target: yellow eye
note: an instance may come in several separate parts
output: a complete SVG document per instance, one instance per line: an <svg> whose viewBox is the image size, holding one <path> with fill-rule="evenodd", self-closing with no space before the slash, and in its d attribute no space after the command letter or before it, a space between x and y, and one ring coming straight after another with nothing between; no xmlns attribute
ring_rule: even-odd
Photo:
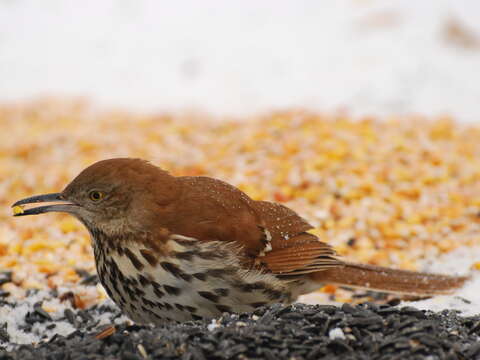
<svg viewBox="0 0 480 360"><path fill-rule="evenodd" d="M89 197L91 201L97 202L104 198L104 193L103 193L99 191L94 191L96 190L89 192Z"/></svg>

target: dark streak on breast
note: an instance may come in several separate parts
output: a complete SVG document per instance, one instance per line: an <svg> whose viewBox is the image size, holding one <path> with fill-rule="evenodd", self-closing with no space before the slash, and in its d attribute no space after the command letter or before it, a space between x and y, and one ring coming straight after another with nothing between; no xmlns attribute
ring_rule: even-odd
<svg viewBox="0 0 480 360"><path fill-rule="evenodd" d="M144 266L143 264L129 248L125 248L125 254L130 260L134 267L139 271L143 270Z"/></svg>
<svg viewBox="0 0 480 360"><path fill-rule="evenodd" d="M206 299L211 301L215 303L219 302L220 296L210 292L206 291L199 291L198 294Z"/></svg>
<svg viewBox="0 0 480 360"><path fill-rule="evenodd" d="M156 266L157 262L157 260L153 252L147 249L141 249L140 252L141 254L145 259L151 266Z"/></svg>

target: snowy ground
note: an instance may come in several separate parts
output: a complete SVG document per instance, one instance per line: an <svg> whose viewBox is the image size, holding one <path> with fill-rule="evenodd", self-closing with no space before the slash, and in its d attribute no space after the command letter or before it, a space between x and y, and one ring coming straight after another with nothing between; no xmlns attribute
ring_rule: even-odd
<svg viewBox="0 0 480 360"><path fill-rule="evenodd" d="M106 104L142 110L195 108L219 115L240 115L284 107L301 106L324 110L346 107L359 114L367 113L376 115L418 112L425 114L452 113L460 120L475 121L480 119L480 4L477 0L375 1L371 0L307 1L251 0L235 2L218 0L194 1L81 1L30 1L0 0L0 102L42 95L85 95Z"/></svg>
<svg viewBox="0 0 480 360"><path fill-rule="evenodd" d="M469 270L472 264L480 261L480 247L475 248L461 248L433 261L425 267L427 271L449 274L465 274L470 273L472 277L470 281L461 289L450 296L439 296L426 300L418 301L413 303L409 303L410 306L414 306L420 309L439 311L446 309L459 310L466 316L471 316L480 314L480 272L477 270Z"/></svg>

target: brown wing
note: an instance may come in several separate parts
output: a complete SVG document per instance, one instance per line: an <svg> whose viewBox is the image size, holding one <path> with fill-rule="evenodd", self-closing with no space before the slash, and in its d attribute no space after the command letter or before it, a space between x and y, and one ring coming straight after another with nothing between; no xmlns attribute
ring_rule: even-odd
<svg viewBox="0 0 480 360"><path fill-rule="evenodd" d="M280 249L291 246L291 242L290 239L313 228L308 222L292 210L280 204L266 201L255 201L253 205L252 205L261 218L263 223L262 225L270 232L271 238L271 244L273 248Z"/></svg>
<svg viewBox="0 0 480 360"><path fill-rule="evenodd" d="M333 266L343 265L341 261L337 259L336 253L332 247L325 243L320 241L315 235L307 233L312 227L309 223L292 210L280 204L263 201L257 201L254 206L261 217L263 221L263 225L271 237L269 251L265 251L258 259L260 263L274 273L285 275L296 275L325 270Z"/></svg>
<svg viewBox="0 0 480 360"><path fill-rule="evenodd" d="M182 189L180 197L170 212L173 216L169 219L161 219L168 229L172 232L206 241L216 240L239 243L252 263L261 264L264 269L277 274L294 275L321 270L341 264L335 257L335 251L328 245L319 241L316 236L306 233L312 226L290 209L280 204L262 201L254 201L241 191L225 182L216 179L205 177L178 177Z"/></svg>
<svg viewBox="0 0 480 360"><path fill-rule="evenodd" d="M217 179L205 177L178 177L182 190L179 199L170 211L172 216L166 225L171 232L207 241L216 240L234 242L241 244L246 254L252 259L259 254L264 246L261 240L264 234L260 226L261 220L252 205L254 201L237 188Z"/></svg>

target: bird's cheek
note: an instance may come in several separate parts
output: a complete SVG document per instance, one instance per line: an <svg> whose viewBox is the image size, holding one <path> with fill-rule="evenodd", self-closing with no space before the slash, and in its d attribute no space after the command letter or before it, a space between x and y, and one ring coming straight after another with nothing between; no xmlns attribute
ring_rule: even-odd
<svg viewBox="0 0 480 360"><path fill-rule="evenodd" d="M93 211L92 210L85 207L79 207L75 209L75 211L71 214L73 215L81 221L86 224L88 223L89 224L97 220L98 218L97 214Z"/></svg>

